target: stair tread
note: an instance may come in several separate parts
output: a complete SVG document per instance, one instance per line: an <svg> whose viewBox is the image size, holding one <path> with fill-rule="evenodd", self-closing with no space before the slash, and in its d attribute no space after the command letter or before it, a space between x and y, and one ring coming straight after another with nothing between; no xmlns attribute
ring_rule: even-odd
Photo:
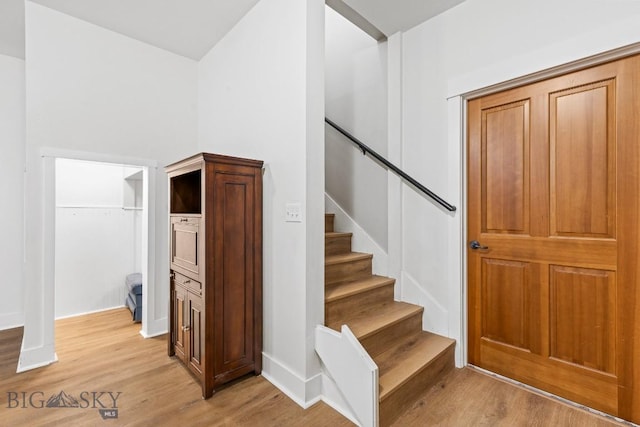
<svg viewBox="0 0 640 427"><path fill-rule="evenodd" d="M398 345L373 358L379 369L379 385L380 389L379 398L382 401L436 359L438 355L447 350L450 346L455 345L455 340L431 333L423 331L407 337Z"/></svg>
<svg viewBox="0 0 640 427"><path fill-rule="evenodd" d="M374 256L368 253L353 252L349 252L349 253L329 255L325 257L325 266L354 261L371 258Z"/></svg>
<svg viewBox="0 0 640 427"><path fill-rule="evenodd" d="M363 279L340 283L325 290L325 302L331 302L363 292L394 283L395 279L387 277L375 275L370 276L370 277Z"/></svg>
<svg viewBox="0 0 640 427"><path fill-rule="evenodd" d="M373 308L374 309L355 313L353 317L347 318L340 322L333 322L327 326L336 330L340 330L342 324L347 324L355 336L360 340L364 339L383 328L392 325L423 311L423 307L407 303L395 301L390 302Z"/></svg>

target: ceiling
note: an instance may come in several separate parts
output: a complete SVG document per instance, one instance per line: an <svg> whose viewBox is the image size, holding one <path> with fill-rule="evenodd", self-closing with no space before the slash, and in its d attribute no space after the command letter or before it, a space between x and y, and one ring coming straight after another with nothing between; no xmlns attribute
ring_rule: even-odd
<svg viewBox="0 0 640 427"><path fill-rule="evenodd" d="M25 35L24 16L24 0L0 0L0 54L21 58L24 58Z"/></svg>
<svg viewBox="0 0 640 427"><path fill-rule="evenodd" d="M195 60L200 59L260 0L53 0L29 0L34 2L149 44ZM388 36L398 31L404 31L460 3L465 0L340 0ZM24 0L0 0L0 54L24 58Z"/></svg>
<svg viewBox="0 0 640 427"><path fill-rule="evenodd" d="M390 36L399 31L406 31L419 24L461 3L466 0L340 0L356 11L365 19L380 30L386 36Z"/></svg>

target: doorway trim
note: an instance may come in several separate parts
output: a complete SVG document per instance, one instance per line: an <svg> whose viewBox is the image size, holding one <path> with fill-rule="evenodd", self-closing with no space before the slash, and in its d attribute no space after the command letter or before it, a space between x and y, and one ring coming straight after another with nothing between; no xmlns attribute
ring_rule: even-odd
<svg viewBox="0 0 640 427"><path fill-rule="evenodd" d="M142 168L143 174L143 199L142 222L141 268L143 275L143 306L142 321L140 333L143 337L148 338L158 334L154 332L155 306L155 287L149 285L155 283L156 256L155 245L155 232L156 176L157 162L153 160L135 158L101 153L86 152L52 148L43 148L40 152L43 162L44 193L43 197L44 203L43 209L44 219L43 242L43 276L45 294L43 319L45 330L53 333L55 318L55 207L56 200L55 189L55 177L56 173L55 158L61 158L133 166ZM54 335L52 341L55 347Z"/></svg>
<svg viewBox="0 0 640 427"><path fill-rule="evenodd" d="M461 95L465 101L475 98L526 85L556 77L576 71L589 68L609 62L617 60L640 53L640 42L617 48L565 63L549 68L544 69L515 78L470 90Z"/></svg>
<svg viewBox="0 0 640 427"><path fill-rule="evenodd" d="M449 230L453 241L457 241L458 245L452 245L449 251L451 271L456 275L455 279L459 284L455 297L458 302L460 311L455 310L459 323L459 349L457 366L468 366L468 315L467 311L468 281L468 267L466 245L467 239L467 199L468 195L467 180L467 100L555 77L575 71L591 67L640 53L640 41L628 45L607 50L578 59L528 73L525 71L523 75L498 81L483 80L484 76L497 76L500 80L502 64L498 64L488 70L484 69L478 72L479 76L472 74L448 80L449 94L447 98L448 118L448 163L460 167L459 172L451 171L449 190L450 194L459 194L460 215L458 221L452 222ZM459 258L452 258L458 254Z"/></svg>

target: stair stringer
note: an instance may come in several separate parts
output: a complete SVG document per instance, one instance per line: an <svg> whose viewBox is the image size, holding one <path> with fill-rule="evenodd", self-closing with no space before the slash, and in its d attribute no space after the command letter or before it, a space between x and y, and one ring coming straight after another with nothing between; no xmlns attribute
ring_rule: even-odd
<svg viewBox="0 0 640 427"><path fill-rule="evenodd" d="M362 427L378 427L379 417L379 386L378 382L379 374L377 366L347 325L343 325L340 333L321 325L317 325L315 332L315 349L321 360L324 367L331 378L335 383L343 399L353 412L358 424Z"/></svg>
<svg viewBox="0 0 640 427"><path fill-rule="evenodd" d="M419 283L415 278L405 271L401 271L402 278L400 290L400 300L404 302L415 304L424 307L422 330L448 337L450 333L449 328L449 312L423 287Z"/></svg>

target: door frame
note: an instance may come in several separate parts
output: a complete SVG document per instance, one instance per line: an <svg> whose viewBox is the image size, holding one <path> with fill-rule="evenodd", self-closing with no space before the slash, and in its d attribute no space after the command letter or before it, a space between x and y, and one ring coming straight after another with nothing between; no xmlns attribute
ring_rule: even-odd
<svg viewBox="0 0 640 427"><path fill-rule="evenodd" d="M141 263L141 269L143 273L143 307L154 307L156 258L155 253L155 228L156 178L157 161L153 160L142 159L88 152L77 151L53 148L43 148L40 153L44 164L43 175L45 184L43 197L44 205L43 261L44 265L43 278L44 290L48 297L44 298L44 309L43 320L46 330L51 336L55 352L55 337L54 333L55 313L55 214L56 210L55 183L56 168L55 159L60 158L140 167L143 172L143 193ZM167 332L163 331L157 332L154 324L155 314L154 310L144 309L142 319L140 333L145 339Z"/></svg>
<svg viewBox="0 0 640 427"><path fill-rule="evenodd" d="M449 92L447 99L448 117L448 129L449 165L458 164L460 168L457 174L455 171L449 173L450 181L450 194L459 194L460 215L458 221L452 224L449 231L453 242L458 241L457 245L449 250L450 259L459 254L458 262L450 261L459 281L458 298L460 308L459 347L457 366L468 366L468 282L467 236L468 220L467 199L468 195L467 180L467 102L472 99L555 77L582 69L588 68L636 54L640 54L640 41L629 45L608 50L547 68L539 68L514 78L507 77L502 70L504 64L498 64L490 70L484 69L478 72L478 75L467 75L460 79L452 79L448 82ZM482 80L483 76L503 76L501 81Z"/></svg>

